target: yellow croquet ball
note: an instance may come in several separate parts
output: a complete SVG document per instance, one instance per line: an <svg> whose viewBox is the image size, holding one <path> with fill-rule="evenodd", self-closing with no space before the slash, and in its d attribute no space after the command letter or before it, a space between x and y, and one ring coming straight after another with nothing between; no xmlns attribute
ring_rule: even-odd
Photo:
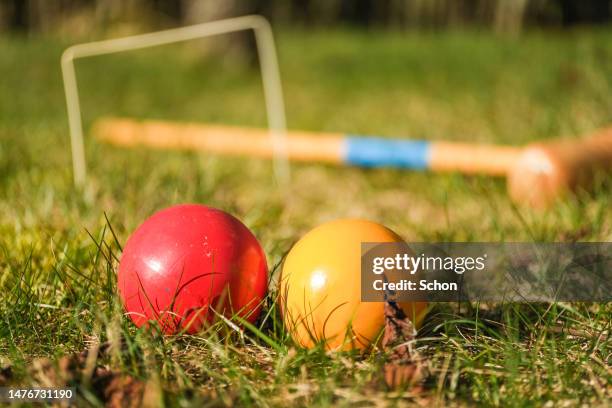
<svg viewBox="0 0 612 408"><path fill-rule="evenodd" d="M283 267L280 284L280 302L284 321L295 342L308 349L321 342L329 349L365 349L379 338L384 325L384 302L361 302L361 242L401 242L402 240L397 234L380 224L360 219L344 219L323 224L310 231L295 244L286 257ZM399 303L406 315L412 319L416 327L419 327L425 314L427 306L426 302Z"/></svg>

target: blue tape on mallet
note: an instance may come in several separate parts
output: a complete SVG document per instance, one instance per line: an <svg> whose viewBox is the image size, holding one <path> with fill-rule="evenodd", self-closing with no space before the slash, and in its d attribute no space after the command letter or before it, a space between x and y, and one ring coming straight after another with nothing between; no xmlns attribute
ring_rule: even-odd
<svg viewBox="0 0 612 408"><path fill-rule="evenodd" d="M346 139L347 147L344 162L353 165L365 167L394 167L416 169L423 170L429 168L429 162L430 142L421 140L408 140L388 139L376 137L369 137L349 135Z"/></svg>

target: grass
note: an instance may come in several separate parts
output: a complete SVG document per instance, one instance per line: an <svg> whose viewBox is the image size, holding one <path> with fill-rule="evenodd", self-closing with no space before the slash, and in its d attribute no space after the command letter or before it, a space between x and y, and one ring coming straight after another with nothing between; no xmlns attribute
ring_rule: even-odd
<svg viewBox="0 0 612 408"><path fill-rule="evenodd" d="M417 343L431 357L434 371L425 394L415 399L408 392L388 391L382 384L380 355L360 355L296 349L282 327L274 301L274 284L264 310L267 318L240 331L222 323L199 335L164 338L132 326L124 316L116 296L115 271L122 244L141 221L158 209L180 202L199 202L233 212L251 228L264 246L275 276L283 256L304 232L324 221L342 217L363 217L382 222L411 241L612 241L610 190L603 188L540 213L514 206L505 195L503 181L484 178L307 165L293 165L291 186L285 191L276 185L269 162L185 153L117 149L87 140L90 178L84 191L73 189L67 126L58 57L68 42L56 38L0 37L0 113L0 365L13 365L17 382L28 383L32 361L40 357L56 358L85 349L93 341L125 342L125 348L112 348L101 362L152 384L147 398L162 399L167 406L202 405L351 405L423 403L452 405L529 406L609 405L611 400L610 328L611 304L435 304ZM563 135L571 138L612 121L612 30L558 32L532 32L514 41L477 33L389 33L342 30L306 32L286 30L277 33L289 124L291 128L516 144ZM78 66L86 125L98 115L109 114L264 126L265 122L258 72L226 58L209 58L200 45L176 46L81 62Z"/></svg>

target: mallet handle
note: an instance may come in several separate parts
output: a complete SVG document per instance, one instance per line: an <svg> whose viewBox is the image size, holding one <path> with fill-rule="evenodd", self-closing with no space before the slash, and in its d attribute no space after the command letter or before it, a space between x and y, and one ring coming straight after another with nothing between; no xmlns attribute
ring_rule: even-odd
<svg viewBox="0 0 612 408"><path fill-rule="evenodd" d="M520 153L520 149L513 147L493 146L448 142L432 142L420 140L398 139L350 135L328 132L288 131L285 146L288 157L293 160L304 161L314 161L370 167L394 167L416 169L429 169L433 171L456 171L466 173L477 173L504 176L511 167ZM140 145L164 149L198 150L212 153L253 156L268 158L274 156L275 151L269 131L262 129L199 124L191 124L160 121L106 118L98 121L94 126L93 134L100 140L123 146L135 146Z"/></svg>
<svg viewBox="0 0 612 408"><path fill-rule="evenodd" d="M189 123L182 123L161 121L106 118L97 121L93 127L93 133L96 138L116 145L128 147L135 146L143 146L162 149L195 150L218 154L237 155L269 158L273 156L275 152L273 142L268 131L263 129ZM310 132L290 131L286 143L287 153L290 159L304 161L340 162L343 147L341 138L336 133L319 133L315 139Z"/></svg>

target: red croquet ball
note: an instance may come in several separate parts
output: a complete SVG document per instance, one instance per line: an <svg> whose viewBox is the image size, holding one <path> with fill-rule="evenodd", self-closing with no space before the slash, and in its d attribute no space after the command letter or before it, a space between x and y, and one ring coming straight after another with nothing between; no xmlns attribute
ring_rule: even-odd
<svg viewBox="0 0 612 408"><path fill-rule="evenodd" d="M143 222L127 241L120 261L118 277L118 288L125 308L133 322L139 327L151 321L157 321L165 334L172 334L184 330L190 333L198 332L205 323L213 321L215 314L211 309L228 316L237 314L251 323L259 316L261 302L267 290L267 267L265 255L259 243L249 229L233 216L220 210L200 205L178 205L159 211Z"/></svg>

